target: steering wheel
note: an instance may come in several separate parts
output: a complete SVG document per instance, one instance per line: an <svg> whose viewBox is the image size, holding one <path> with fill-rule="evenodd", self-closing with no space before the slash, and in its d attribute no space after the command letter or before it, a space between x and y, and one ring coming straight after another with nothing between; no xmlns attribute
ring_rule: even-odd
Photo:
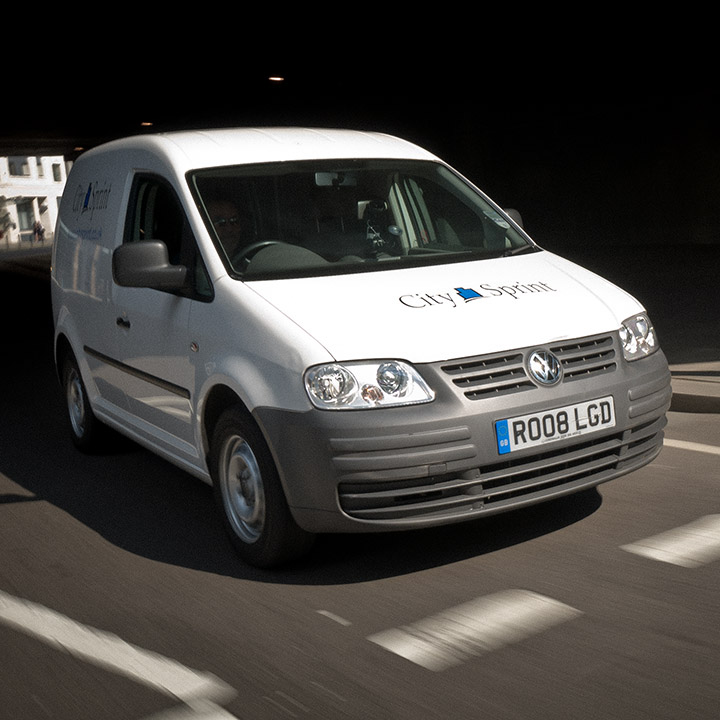
<svg viewBox="0 0 720 720"><path fill-rule="evenodd" d="M268 246L278 244L282 244L281 241L271 240L263 240L254 242L238 251L233 258L233 264L237 266L244 264L247 266L250 262L251 256L261 249Z"/></svg>

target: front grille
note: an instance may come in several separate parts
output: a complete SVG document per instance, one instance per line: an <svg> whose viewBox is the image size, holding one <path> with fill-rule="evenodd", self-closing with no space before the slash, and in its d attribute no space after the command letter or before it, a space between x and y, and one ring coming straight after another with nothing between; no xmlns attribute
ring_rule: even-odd
<svg viewBox="0 0 720 720"><path fill-rule="evenodd" d="M458 519L464 515L486 514L564 494L595 485L643 465L661 449L665 420L664 416L625 431L569 446L492 464L466 472L392 482L342 482L339 487L339 499L343 511L354 518L371 521L434 519Z"/></svg>
<svg viewBox="0 0 720 720"><path fill-rule="evenodd" d="M563 369L563 381L567 382L595 375L613 372L616 368L616 352L612 335L598 337L580 340L555 346L551 344L550 349L561 362Z"/></svg>
<svg viewBox="0 0 720 720"><path fill-rule="evenodd" d="M453 384L470 400L484 399L490 397L506 395L536 388L535 384L528 378L524 365L524 357L522 353L514 353L509 355L503 355L469 359L442 366L442 371L451 378Z"/></svg>
<svg viewBox="0 0 720 720"><path fill-rule="evenodd" d="M455 387L469 400L481 400L525 391L536 390L538 386L528 377L525 365L525 357L533 348L523 351L469 358L441 365L441 369ZM549 349L557 356L563 368L563 383L601 374L614 372L616 368L616 351L614 337L610 334L550 345Z"/></svg>

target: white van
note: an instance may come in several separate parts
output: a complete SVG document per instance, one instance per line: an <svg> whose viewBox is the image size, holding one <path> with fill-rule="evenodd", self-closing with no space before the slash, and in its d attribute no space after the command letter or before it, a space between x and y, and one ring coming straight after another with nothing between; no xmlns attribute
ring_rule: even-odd
<svg viewBox="0 0 720 720"><path fill-rule="evenodd" d="M109 425L213 486L229 535L245 560L259 566L271 566L305 551L314 534L409 529L475 519L592 487L645 465L660 452L671 389L667 363L645 311L635 299L603 279L537 246L511 217L444 162L413 144L381 134L307 129L242 129L141 136L109 143L81 155L69 175L56 232L52 270L56 362L65 393L73 440L90 451Z"/></svg>

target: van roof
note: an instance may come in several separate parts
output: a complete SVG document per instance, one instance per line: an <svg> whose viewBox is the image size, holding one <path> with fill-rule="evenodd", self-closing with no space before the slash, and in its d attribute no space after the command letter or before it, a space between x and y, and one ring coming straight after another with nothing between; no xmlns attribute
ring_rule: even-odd
<svg viewBox="0 0 720 720"><path fill-rule="evenodd" d="M301 128L236 128L230 129L183 131L143 135L112 141L87 152L93 154L109 150L146 151L161 157L178 171L183 173L191 169L243 164L300 160L350 158L376 158L437 159L434 155L410 142L382 133L352 130Z"/></svg>

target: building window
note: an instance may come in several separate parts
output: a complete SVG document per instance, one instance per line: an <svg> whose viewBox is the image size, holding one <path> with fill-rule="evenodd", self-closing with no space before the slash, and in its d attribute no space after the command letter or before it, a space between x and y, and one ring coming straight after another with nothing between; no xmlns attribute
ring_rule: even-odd
<svg viewBox="0 0 720 720"><path fill-rule="evenodd" d="M32 202L22 202L17 204L18 219L21 231L27 231L32 230L35 220L33 210Z"/></svg>
<svg viewBox="0 0 720 720"><path fill-rule="evenodd" d="M30 169L27 157L22 157L17 156L13 157L9 157L8 160L9 172L11 176L26 177L30 177Z"/></svg>

